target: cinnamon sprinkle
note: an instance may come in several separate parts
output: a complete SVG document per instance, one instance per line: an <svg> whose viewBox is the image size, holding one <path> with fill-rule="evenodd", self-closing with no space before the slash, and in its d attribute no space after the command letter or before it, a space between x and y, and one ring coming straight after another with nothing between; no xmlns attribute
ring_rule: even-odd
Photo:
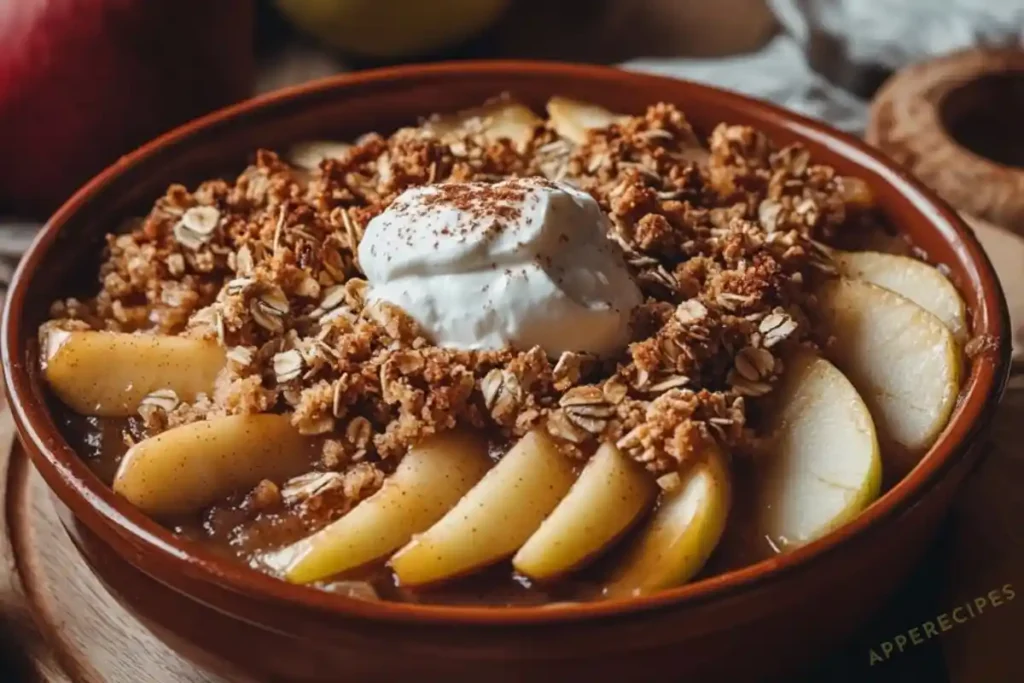
<svg viewBox="0 0 1024 683"><path fill-rule="evenodd" d="M641 115L590 133L557 173L593 195L612 222L610 237L622 250L647 301L632 314L632 344L609 363L570 353L552 362L538 349L462 351L431 346L410 318L391 306L366 307L356 249L366 225L408 188L432 183L435 191L425 199L491 218L494 232L518 218L523 192L512 186L494 188L493 181L513 177L543 177L551 162L542 151L564 143L550 127L538 127L521 151L508 140L489 141L477 132L443 142L425 128L402 129L389 137L366 134L340 158L324 160L314 173L292 167L266 149L232 182L209 180L192 191L173 185L145 217L122 233L110 236L95 298L55 302L48 327L106 329L217 338L249 362L228 364L213 392L152 419L152 431L219 415L269 411L290 413L296 428L323 441L323 468L348 473L360 484L339 488L347 506L371 493L409 448L425 436L460 425L489 430L510 440L542 425L575 457L586 458L600 441L613 441L657 475L676 470L708 438L738 453L753 437L746 423L748 401L772 391L786 347L809 341L808 283L828 272L814 241L856 225L833 169L811 163L800 146L779 147L751 128L722 124L704 145L678 108L659 103ZM175 239L175 224L193 207L216 208L217 226L186 246ZM301 361L282 379L274 373L273 358L294 350Z"/></svg>

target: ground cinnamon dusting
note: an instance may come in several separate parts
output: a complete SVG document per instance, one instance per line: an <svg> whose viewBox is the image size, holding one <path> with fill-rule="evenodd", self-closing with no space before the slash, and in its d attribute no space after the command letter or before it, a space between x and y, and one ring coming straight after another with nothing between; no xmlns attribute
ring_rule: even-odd
<svg viewBox="0 0 1024 683"><path fill-rule="evenodd" d="M807 282L835 271L817 241L857 224L856 207L832 168L813 164L802 146L778 147L752 128L722 124L703 141L676 107L658 103L642 115L591 133L578 148L541 125L521 150L507 140L489 141L475 132L442 140L423 127L363 136L342 158L323 161L314 173L293 167L264 149L233 183L211 180L193 190L173 185L146 216L109 237L97 295L87 301L69 299L53 305L51 326L160 333L220 339L230 359L212 394L168 411L150 407L143 417L149 432L224 414L287 412L298 429L323 441L321 474L332 474L306 499L267 482L251 494L252 504L262 510L281 503L343 510L373 492L410 446L426 436L461 424L491 429L510 438L542 425L573 457L586 458L600 441L612 441L656 474L674 471L710 440L735 453L753 438L746 421L748 400L770 393L782 369L781 350L811 338ZM408 188L433 183L437 191L427 199L494 218L495 230L517 217L522 192L488 186L503 178L529 176L568 181L592 194L613 222L610 234L647 299L633 314L631 345L607 363L574 352L549 360L540 349L461 351L433 347L404 312L388 305L366 306L356 251L366 225Z"/></svg>

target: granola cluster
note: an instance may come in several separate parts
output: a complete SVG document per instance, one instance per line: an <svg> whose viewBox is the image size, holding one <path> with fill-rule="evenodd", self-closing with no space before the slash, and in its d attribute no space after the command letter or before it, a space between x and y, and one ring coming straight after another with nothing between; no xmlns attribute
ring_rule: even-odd
<svg viewBox="0 0 1024 683"><path fill-rule="evenodd" d="M67 300L53 305L54 325L215 338L228 349L228 363L213 392L188 405L168 391L149 399L139 411L149 433L217 415L273 411L290 413L296 428L322 441L322 471L260 495L296 501L330 489L343 491L349 503L372 492L413 442L459 424L484 428L511 438L537 427L546 429L572 456L587 457L600 441L612 441L671 486L671 474L711 440L732 452L750 441L746 401L770 392L782 368L781 349L811 338L807 281L833 272L826 250L817 240L830 238L865 203L863 186L811 162L801 146L775 147L762 133L743 126L719 125L704 144L678 109L659 103L642 115L593 132L577 147L542 124L524 144L492 139L471 127L442 135L428 127L402 129L389 137L366 134L337 159L324 160L315 171L294 167L266 150L233 182L212 179L192 191L173 185L147 216L109 238L99 294L87 301ZM632 343L611 361L569 352L550 360L539 348L463 352L433 346L404 312L386 304L368 306L356 251L367 222L410 186L451 181L489 181L532 174L570 182L592 194L612 220L612 233L647 301L633 313Z"/></svg>

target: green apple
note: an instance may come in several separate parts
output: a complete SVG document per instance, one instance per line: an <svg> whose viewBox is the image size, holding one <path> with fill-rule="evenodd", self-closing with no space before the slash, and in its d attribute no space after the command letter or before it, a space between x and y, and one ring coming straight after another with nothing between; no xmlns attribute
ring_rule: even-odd
<svg viewBox="0 0 1024 683"><path fill-rule="evenodd" d="M48 333L45 343L43 372L48 384L61 401L77 413L105 417L121 417L134 415L143 399L155 390L173 389L178 399L191 402L200 393L212 393L216 377L225 364L225 351L216 341L154 334L131 334L100 331L56 331Z"/></svg>
<svg viewBox="0 0 1024 683"><path fill-rule="evenodd" d="M613 570L604 590L606 597L619 598L643 595L683 584L700 571L721 539L729 514L732 493L731 476L718 449L710 446L701 460L682 473L682 484L673 492L664 494L654 515L629 543L622 558Z"/></svg>
<svg viewBox="0 0 1024 683"><path fill-rule="evenodd" d="M560 96L555 96L548 101L547 110L552 127L557 133L575 144L581 144L585 141L587 131L593 129L604 128L625 118L623 115L618 114L598 105L583 102Z"/></svg>
<svg viewBox="0 0 1024 683"><path fill-rule="evenodd" d="M599 105L583 102L560 96L555 96L548 101L547 108L551 127L562 137L577 145L584 144L588 131L607 127L629 117L609 110ZM688 139L677 138L674 142L680 146L674 152L682 158L703 166L708 162L709 154L695 136Z"/></svg>
<svg viewBox="0 0 1024 683"><path fill-rule="evenodd" d="M879 495L882 479L882 465L874 425L868 408L850 381L831 363L809 352L803 352L787 359L784 377L774 393L765 427L767 451L761 458L756 477L755 514L760 537L767 537L779 551L790 550L815 540L854 518Z"/></svg>
<svg viewBox="0 0 1024 683"><path fill-rule="evenodd" d="M135 444L123 457L113 482L113 490L146 513L157 517L193 513L233 493L247 491L264 479L280 481L310 470L313 459L312 440L302 435L291 425L289 416L274 414L248 414L214 418L173 428Z"/></svg>
<svg viewBox="0 0 1024 683"><path fill-rule="evenodd" d="M420 586L459 576L509 557L523 545L564 497L576 479L573 464L542 431L536 430L526 435L446 514L435 524L418 536L391 558L390 565L402 586Z"/></svg>
<svg viewBox="0 0 1024 683"><path fill-rule="evenodd" d="M263 558L267 565L281 572L287 580L296 583L313 582L361 566L387 555L436 522L482 477L492 464L488 456L486 441L469 433L453 432L432 437L410 450L378 492L360 503L344 516L311 536Z"/></svg>
<svg viewBox="0 0 1024 683"><path fill-rule="evenodd" d="M290 147L286 156L287 161L298 168L310 171L317 170L321 162L326 159L339 159L351 148L350 144L342 142L329 140L311 140L294 144Z"/></svg>
<svg viewBox="0 0 1024 683"><path fill-rule="evenodd" d="M851 382L869 408L880 441L887 476L901 477L912 469L946 426L959 392L961 371L961 352L949 328L935 316L903 296L865 281L839 278L825 283L818 292L818 314L830 338L825 354Z"/></svg>
<svg viewBox="0 0 1024 683"><path fill-rule="evenodd" d="M835 251L833 257L842 274L847 277L867 281L890 290L910 300L936 316L950 329L959 344L964 345L968 335L968 327L965 304L953 284L937 269L919 260L898 255L867 251L848 252Z"/></svg>
<svg viewBox="0 0 1024 683"><path fill-rule="evenodd" d="M478 131L486 139L491 142L503 138L511 140L518 149L523 150L532 137L536 127L541 125L545 122L526 106L507 97L497 97L478 107L467 109L451 114L438 116L426 122L425 127L443 139L448 135L453 134L458 137Z"/></svg>
<svg viewBox="0 0 1024 683"><path fill-rule="evenodd" d="M654 501L658 488L653 478L640 464L626 456L612 444L606 442L591 458L566 496L514 556L513 565L518 572L537 580L547 580L566 574L591 560L617 540Z"/></svg>

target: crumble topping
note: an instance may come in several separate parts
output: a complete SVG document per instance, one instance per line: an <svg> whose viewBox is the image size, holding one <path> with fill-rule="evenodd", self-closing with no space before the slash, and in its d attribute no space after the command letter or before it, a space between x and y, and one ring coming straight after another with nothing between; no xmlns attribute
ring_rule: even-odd
<svg viewBox="0 0 1024 683"><path fill-rule="evenodd" d="M742 452L755 438L747 424L748 400L770 393L782 369L782 349L812 340L813 327L807 315L808 280L835 272L819 239L830 238L870 203L863 185L813 163L798 144L780 148L750 127L719 124L705 144L676 107L659 103L640 115L592 132L578 148L543 124L519 147L507 139L489 140L478 130L440 136L427 127L401 129L388 138L370 133L314 171L295 167L263 149L235 181L209 180L193 191L174 184L146 216L110 237L95 299L55 302L50 327L178 334L218 340L227 350L228 362L212 393L187 404L166 390L149 395L138 412L148 433L224 414L287 412L298 430L321 440L321 469L278 486L266 481L249 495L255 508L300 504L313 511L346 509L375 490L411 445L431 434L460 425L496 430L510 439L543 426L572 457L587 458L600 441L611 441L650 470L666 490L679 483L678 466L697 456L708 439L730 452ZM382 302L368 307L356 251L366 225L408 187L450 181L490 181L527 175L567 181L590 193L613 221L611 235L647 300L631 315L632 344L610 361L568 351L551 361L540 348L466 351L434 347L400 309Z"/></svg>

